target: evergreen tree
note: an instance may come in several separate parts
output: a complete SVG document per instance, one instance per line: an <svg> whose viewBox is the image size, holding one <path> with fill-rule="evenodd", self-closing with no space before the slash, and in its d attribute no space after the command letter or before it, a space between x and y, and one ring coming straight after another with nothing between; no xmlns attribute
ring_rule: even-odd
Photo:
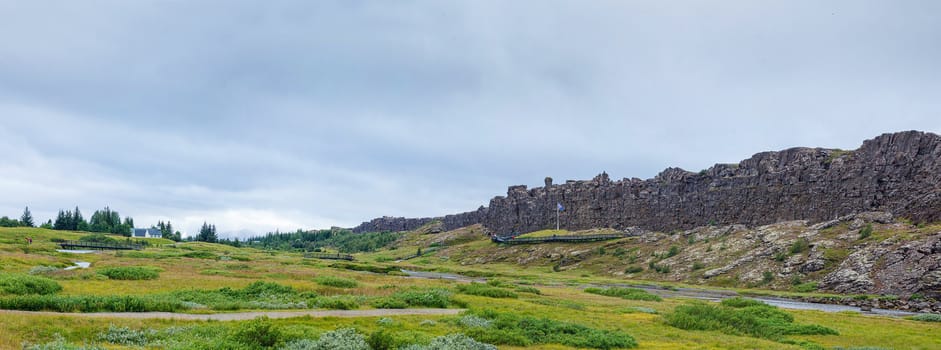
<svg viewBox="0 0 941 350"><path fill-rule="evenodd" d="M52 229L54 228L53 223L51 219L50 219L45 223L40 226L40 227L44 229Z"/></svg>
<svg viewBox="0 0 941 350"><path fill-rule="evenodd" d="M106 207L102 210L96 210L93 214L91 218L89 223L90 229L93 232L110 233L113 229L113 225L110 208Z"/></svg>
<svg viewBox="0 0 941 350"><path fill-rule="evenodd" d="M161 221L159 222L158 223L158 229L160 230L162 238L174 240L174 232L172 226L172 225L169 221L165 223Z"/></svg>
<svg viewBox="0 0 941 350"><path fill-rule="evenodd" d="M197 241L211 242L214 243L218 241L218 238L216 233L216 229L214 225L210 225L205 222L200 229L200 231L196 238Z"/></svg>
<svg viewBox="0 0 941 350"><path fill-rule="evenodd" d="M24 226L29 227L35 227L34 223L33 218L29 209L28 206L24 209L24 211L20 219L20 223Z"/></svg>
<svg viewBox="0 0 941 350"><path fill-rule="evenodd" d="M72 212L68 210L65 211L64 226L64 230L74 230L74 221Z"/></svg>
<svg viewBox="0 0 941 350"><path fill-rule="evenodd" d="M69 221L68 223L69 218L66 215L65 211L64 211L60 209L53 225L53 229L58 230L67 230L69 226Z"/></svg>
<svg viewBox="0 0 941 350"><path fill-rule="evenodd" d="M121 217L117 211L113 211L108 207L106 207L102 210L98 210L93 214L89 223L88 222L89 231L96 232L120 234L129 237L134 227L133 219L127 216L122 223Z"/></svg>
<svg viewBox="0 0 941 350"><path fill-rule="evenodd" d="M119 229L115 233L124 235L125 236L130 237L132 233L134 227L134 223L132 218L130 217L125 217L123 225L119 225ZM115 214L117 214L116 211Z"/></svg>
<svg viewBox="0 0 941 350"><path fill-rule="evenodd" d="M72 215L72 226L73 224L72 230L79 231L88 231L89 227L88 223L83 217L77 205Z"/></svg>

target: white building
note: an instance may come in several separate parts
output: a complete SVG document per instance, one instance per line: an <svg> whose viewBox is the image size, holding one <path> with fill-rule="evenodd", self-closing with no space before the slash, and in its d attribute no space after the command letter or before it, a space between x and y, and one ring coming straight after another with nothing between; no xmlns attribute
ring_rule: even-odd
<svg viewBox="0 0 941 350"><path fill-rule="evenodd" d="M132 237L139 238L162 238L162 234L160 230L155 228L134 228L132 233Z"/></svg>

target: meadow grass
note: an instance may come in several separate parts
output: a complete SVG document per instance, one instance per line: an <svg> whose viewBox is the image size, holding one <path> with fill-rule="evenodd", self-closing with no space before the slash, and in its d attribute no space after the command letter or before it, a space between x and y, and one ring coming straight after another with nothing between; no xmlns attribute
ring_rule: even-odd
<svg viewBox="0 0 941 350"><path fill-rule="evenodd" d="M584 292L595 294L623 298L621 299L635 300L662 301L662 298L658 296L637 288L627 288L612 287L608 288L586 288Z"/></svg>
<svg viewBox="0 0 941 350"><path fill-rule="evenodd" d="M480 283L473 282L468 284L459 285L456 287L458 292L464 294L482 296L494 298L518 298L518 294L509 290Z"/></svg>
<svg viewBox="0 0 941 350"><path fill-rule="evenodd" d="M304 259L301 253L271 252L249 247L237 248L205 243L169 244L137 252L82 254L57 253L52 238L78 239L83 233L18 228L0 230L0 268L4 274L24 275L36 265L67 267L74 261L92 261L92 270L51 275L63 290L48 297L113 297L166 298L189 307L200 304L206 309L184 309L190 312L210 312L215 308L226 311L236 303L245 303L237 308L290 307L290 303L306 302L307 307L378 308L382 299L391 307L466 307L479 315L485 308L517 320L550 320L533 326L508 323L506 334L526 334L525 330L554 330L560 324L628 335L643 349L800 349L798 342L814 343L829 348L878 347L898 349L941 349L941 324L894 318L794 310L778 310L791 316L794 324L824 326L840 334L792 334L782 336L792 344L743 334L732 334L717 330L689 330L668 326L663 318L688 304L689 300L670 298L659 301L622 299L587 293L577 286L586 283L640 283L601 273L603 266L590 264L567 271L553 272L551 266L521 265L514 261L480 264L463 264L459 254L484 254L499 253L485 237L440 250L420 266L411 261L371 263L370 256L400 256L392 249L356 255L358 261L350 263ZM110 349L135 348L125 344L157 332L160 336L143 348L190 349L237 349L258 346L253 337L235 337L260 327L247 326L249 321L225 322L81 318L37 315L0 316L0 348L21 348L24 340L38 345L53 342L57 334L74 347L97 342ZM376 344L427 345L439 337L460 333L471 335L458 316L391 316L392 323L379 323L379 317L351 318L303 318L267 320L279 332L275 349L296 341L316 341L325 333L349 327ZM497 298L460 292L454 281L407 278L396 275L401 268L429 270L500 278L496 286L484 284L463 289L495 289L517 294L517 298ZM76 277L106 267L144 265L162 269L158 280L84 280ZM317 276L333 276L359 282L353 289L317 284ZM552 342L531 345L545 349L586 348L586 344ZM25 235L35 238L30 253L24 253L20 242ZM521 280L542 294L516 290ZM232 271L235 275L203 275L205 270ZM268 304L248 305L263 294ZM519 345L499 344L500 349L522 349ZM401 245L397 251L413 251L418 247ZM112 323L127 328L108 331ZM237 256L239 261L223 260L222 256ZM749 290L762 293L786 293L778 291ZM716 306L738 310L750 307ZM626 265L617 265L615 270L622 273ZM611 248L605 259L615 259ZM257 282L273 283L269 285L250 286ZM183 255L193 252L207 252L187 257Z"/></svg>
<svg viewBox="0 0 941 350"><path fill-rule="evenodd" d="M19 295L34 294L45 295L57 293L62 290L61 285L52 279L38 276L14 274L0 274L0 295L6 294L11 295Z"/></svg>

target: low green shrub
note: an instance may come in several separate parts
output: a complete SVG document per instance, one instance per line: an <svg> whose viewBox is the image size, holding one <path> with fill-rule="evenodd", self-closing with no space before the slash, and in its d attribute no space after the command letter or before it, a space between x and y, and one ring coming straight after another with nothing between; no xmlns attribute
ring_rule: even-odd
<svg viewBox="0 0 941 350"><path fill-rule="evenodd" d="M105 350L101 347L96 345L88 345L80 346L69 344L60 334L56 334L53 341L48 343L38 344L24 343L22 349L25 350Z"/></svg>
<svg viewBox="0 0 941 350"><path fill-rule="evenodd" d="M405 302L408 306L417 307L447 308L453 301L451 297L451 292L445 289L440 288L420 289L416 288L396 292L391 297Z"/></svg>
<svg viewBox="0 0 941 350"><path fill-rule="evenodd" d="M691 267L692 270L694 271L702 269L705 267L705 264L701 262L694 262Z"/></svg>
<svg viewBox="0 0 941 350"><path fill-rule="evenodd" d="M927 322L941 322L941 315L937 314L918 314L920 315L913 316L911 319L913 320Z"/></svg>
<svg viewBox="0 0 941 350"><path fill-rule="evenodd" d="M56 293L62 290L61 285L55 281L51 279L43 277L27 275L9 274L0 274L0 294L25 295L32 294L47 295Z"/></svg>
<svg viewBox="0 0 941 350"><path fill-rule="evenodd" d="M98 340L114 344L129 346L144 346L146 345L158 337L158 332L153 329L134 330L127 327L119 327L111 324L106 331L98 335Z"/></svg>
<svg viewBox="0 0 941 350"><path fill-rule="evenodd" d="M163 294L128 296L81 296L25 295L0 298L0 308L35 311L44 310L66 312L87 312L110 311L114 312L131 311L177 311L191 309L209 308L215 310L266 309L290 309L307 308L320 298L313 292L299 293L291 287L268 282L257 281L241 289L223 288L216 290L179 290ZM328 303L333 301L328 299Z"/></svg>
<svg viewBox="0 0 941 350"><path fill-rule="evenodd" d="M316 300L316 306L320 308L344 310L349 310L358 309L362 302L359 298L347 295L334 295L336 296L321 297Z"/></svg>
<svg viewBox="0 0 941 350"><path fill-rule="evenodd" d="M494 298L518 298L518 294L508 290L494 287L479 283L473 282L469 284L459 285L457 287L458 292L464 294L489 297Z"/></svg>
<svg viewBox="0 0 941 350"><path fill-rule="evenodd" d="M204 259L217 259L217 255L213 253L208 251L193 251L181 255L179 256L187 258Z"/></svg>
<svg viewBox="0 0 941 350"><path fill-rule="evenodd" d="M403 350L496 350L497 348L493 345L480 342L463 334L450 334L444 336L436 337L429 345L411 345L399 349Z"/></svg>
<svg viewBox="0 0 941 350"><path fill-rule="evenodd" d="M534 287L526 286L520 286L515 289L516 292L533 294L537 295L541 295L541 291L538 289Z"/></svg>
<svg viewBox="0 0 941 350"><path fill-rule="evenodd" d="M260 281L255 281L236 293L251 297L255 297L286 294L294 294L296 293L293 287L281 285L276 283Z"/></svg>
<svg viewBox="0 0 941 350"><path fill-rule="evenodd" d="M513 288L514 286L513 284L505 281L501 279L490 279L486 281L486 284L494 287L507 288Z"/></svg>
<svg viewBox="0 0 941 350"><path fill-rule="evenodd" d="M764 284L767 284L773 281L774 277L774 276L773 272L769 271L764 271L762 275L762 281L760 281Z"/></svg>
<svg viewBox="0 0 941 350"><path fill-rule="evenodd" d="M97 270L99 274L106 276L110 279L117 280L146 280L157 279L159 276L159 271L157 268L144 266L128 266L124 267L110 267Z"/></svg>
<svg viewBox="0 0 941 350"><path fill-rule="evenodd" d="M371 350L370 346L367 342L365 336L359 333L355 329L349 328L342 328L322 334L318 340L314 341L305 339L292 342L281 348L281 350Z"/></svg>
<svg viewBox="0 0 941 350"><path fill-rule="evenodd" d="M409 306L406 302L400 299L392 297L378 297L380 298L373 299L370 303L372 306L378 309L403 309Z"/></svg>
<svg viewBox="0 0 941 350"><path fill-rule="evenodd" d="M806 238L800 238L791 244L789 251L791 255L799 254L805 251L809 248L810 244Z"/></svg>
<svg viewBox="0 0 941 350"><path fill-rule="evenodd" d="M579 348L611 349L622 348L632 348L637 346L636 340L624 332L601 330L587 327L582 325L543 318L537 318L487 310L470 314L493 321L489 327L475 327L467 328L467 334L478 341L494 344L501 344L515 346L530 346L540 344L559 344Z"/></svg>
<svg viewBox="0 0 941 350"><path fill-rule="evenodd" d="M752 307L756 307L769 306L763 302L758 300L739 297L731 298L725 299L720 302L721 305L735 308Z"/></svg>
<svg viewBox="0 0 941 350"><path fill-rule="evenodd" d="M699 302L675 307L674 312L665 316L666 323L674 327L687 330L702 330L717 331L734 335L744 335L776 341L782 341L786 335L834 335L838 334L835 330L817 325L807 325L795 324L792 315L777 308L755 300L740 298L725 299L718 305L712 305Z"/></svg>
<svg viewBox="0 0 941 350"><path fill-rule="evenodd" d="M272 347L280 341L282 331L266 317L262 316L241 324L235 331L234 336L240 343L251 346Z"/></svg>
<svg viewBox="0 0 941 350"><path fill-rule="evenodd" d="M332 276L318 276L314 279L316 283L321 285L334 287L341 288L354 288L358 286L358 281L351 279Z"/></svg>
<svg viewBox="0 0 941 350"><path fill-rule="evenodd" d="M463 326L469 328L488 328L492 325L493 321L473 314L465 315L459 319L459 323Z"/></svg>
<svg viewBox="0 0 941 350"><path fill-rule="evenodd" d="M675 256L680 252L680 248L678 246L674 245L671 245L666 255L667 258Z"/></svg>
<svg viewBox="0 0 941 350"><path fill-rule="evenodd" d="M659 273L663 273L665 274L670 272L671 271L669 266L665 265L657 264L652 261L648 263L649 270L651 270L655 271Z"/></svg>
<svg viewBox="0 0 941 350"><path fill-rule="evenodd" d="M859 238L860 240L865 239L871 236L873 232L873 228L872 223L868 224L859 231Z"/></svg>
<svg viewBox="0 0 941 350"><path fill-rule="evenodd" d="M399 348L398 344L399 345L394 336L385 330L381 330L372 333L366 340L371 349L372 350L394 350ZM388 318L384 318L380 320L387 319Z"/></svg>
<svg viewBox="0 0 941 350"><path fill-rule="evenodd" d="M330 265L328 267L345 269L355 271L363 271L384 274L392 274L401 272L399 267L393 266L388 266L366 265L352 263L338 262Z"/></svg>
<svg viewBox="0 0 941 350"><path fill-rule="evenodd" d="M592 287L585 289L585 292L595 294L631 300L654 301L662 301L662 298L641 289L633 288L621 288L617 287L605 288L596 288Z"/></svg>
<svg viewBox="0 0 941 350"><path fill-rule="evenodd" d="M806 283L802 283L795 285L791 288L793 291L798 292L806 293L816 291L818 288L818 283L816 282L808 282Z"/></svg>
<svg viewBox="0 0 941 350"><path fill-rule="evenodd" d="M173 312L187 309L183 302L162 296L70 296L48 295L22 295L12 297L0 298L0 309L35 311L80 312L143 312L156 311Z"/></svg>
<svg viewBox="0 0 941 350"><path fill-rule="evenodd" d="M56 267L52 266L38 265L40 266L35 266L30 269L28 273L28 274L33 275L46 275L54 273L60 271L60 269Z"/></svg>
<svg viewBox="0 0 941 350"><path fill-rule="evenodd" d="M618 310L623 313L640 313L655 314L659 313L654 309L645 307L630 307Z"/></svg>
<svg viewBox="0 0 941 350"><path fill-rule="evenodd" d="M640 266L632 266L634 265L630 266L625 269L625 273L626 273L630 274L643 272L645 270Z"/></svg>
<svg viewBox="0 0 941 350"><path fill-rule="evenodd" d="M539 299L532 299L528 300L529 302L541 305L553 306L558 307L562 307L577 310L585 310L585 305L574 301L563 299L549 299L541 298Z"/></svg>

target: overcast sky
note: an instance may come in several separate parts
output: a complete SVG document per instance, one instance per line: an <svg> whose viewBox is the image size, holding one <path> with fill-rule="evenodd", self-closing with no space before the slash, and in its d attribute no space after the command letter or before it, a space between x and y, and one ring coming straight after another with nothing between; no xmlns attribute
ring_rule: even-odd
<svg viewBox="0 0 941 350"><path fill-rule="evenodd" d="M0 13L0 215L18 217L27 204L41 222L78 204L88 218L95 209L109 206L144 227L166 219L190 234L206 219L228 235L352 225L379 216L434 216L476 209L514 184L540 185L543 178L588 179L605 170L613 177L651 177L670 165L696 171L721 162L736 162L758 152L803 145L855 149L865 140L886 132L914 129L941 133L941 1L436 1L1 1Z"/></svg>

